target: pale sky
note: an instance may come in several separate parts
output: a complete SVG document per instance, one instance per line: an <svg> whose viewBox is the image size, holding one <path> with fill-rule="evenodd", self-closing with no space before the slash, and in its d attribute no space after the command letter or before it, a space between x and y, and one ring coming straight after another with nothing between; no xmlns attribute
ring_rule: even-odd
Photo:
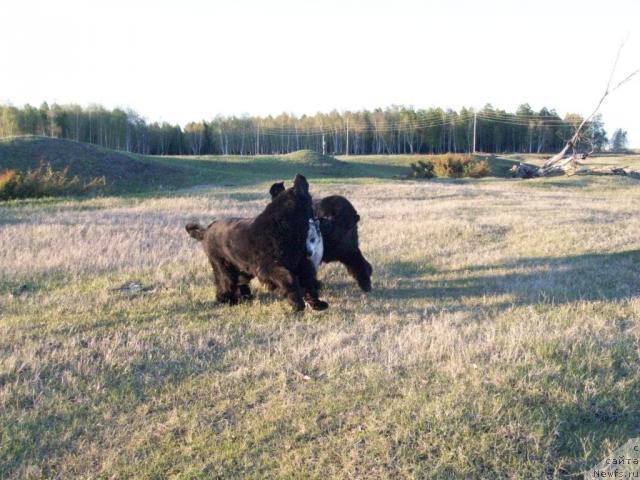
<svg viewBox="0 0 640 480"><path fill-rule="evenodd" d="M0 9L2 57L0 76L0 103L40 105L41 101L132 108L150 121L163 120L184 125L187 121L213 118L216 114L278 114L284 111L296 114L400 105L481 108L485 103L512 111L526 101L536 110L544 106L556 109L561 116L570 111L588 115L603 93L619 43L628 38L618 68L617 79L640 67L640 0L436 1L359 1L335 0L316 2L299 0L173 1L4 0ZM631 147L640 147L640 76L613 94L601 110L609 136L618 126L627 130Z"/></svg>

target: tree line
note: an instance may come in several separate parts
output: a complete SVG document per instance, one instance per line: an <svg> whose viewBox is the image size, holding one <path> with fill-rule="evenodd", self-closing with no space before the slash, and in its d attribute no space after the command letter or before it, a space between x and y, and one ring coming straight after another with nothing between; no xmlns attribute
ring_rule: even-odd
<svg viewBox="0 0 640 480"><path fill-rule="evenodd" d="M152 155L194 155L217 154L231 155L280 154L302 149L309 149L330 154L402 154L460 152L473 152L475 127L475 151L491 153L519 152L524 153L546 153L559 151L583 118L576 114L568 114L562 119L555 111L544 108L536 112L526 103L511 113L486 105L482 110L463 108L459 111L439 108L417 109L401 106L394 106L383 109L322 113L298 116L283 113L277 116L218 116L208 121L190 122L183 127L165 122L149 122L134 111L117 108L110 110L100 106L59 105L43 103L40 107L0 105L0 137L23 135L42 135L90 143L113 149ZM599 151L607 147L607 135L600 117L588 124L582 147Z"/></svg>

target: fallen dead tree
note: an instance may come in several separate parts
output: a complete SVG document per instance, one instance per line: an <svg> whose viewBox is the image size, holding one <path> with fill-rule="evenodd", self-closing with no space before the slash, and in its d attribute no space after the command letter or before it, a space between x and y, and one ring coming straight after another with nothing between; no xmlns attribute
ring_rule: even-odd
<svg viewBox="0 0 640 480"><path fill-rule="evenodd" d="M625 77L612 88L611 85L624 44L622 43L619 48L604 92L592 113L583 119L571 137L560 152L550 158L540 167L521 163L511 169L515 177L524 179L549 176L560 174L602 174L625 175L640 178L640 171L632 170L627 168L609 167L593 169L581 164L579 160L585 160L594 152L593 148L589 152L580 154L576 152L576 147L580 141L583 128L594 118L606 98L639 73L640 69L635 70ZM571 155L566 155L571 149Z"/></svg>
<svg viewBox="0 0 640 480"><path fill-rule="evenodd" d="M628 167L602 167L598 168L586 168L582 170L578 170L575 174L589 174L606 175L608 174L613 175L617 175L628 176L633 178L640 179L640 170L635 170Z"/></svg>
<svg viewBox="0 0 640 480"><path fill-rule="evenodd" d="M632 178L640 179L640 170L635 170L627 166L623 167L610 166L606 167L590 167L582 164L578 159L577 155L571 155L554 164L547 168L530 165L522 163L511 168L511 170L516 178L528 179L540 177L551 176L554 174L561 175L617 175L628 176Z"/></svg>

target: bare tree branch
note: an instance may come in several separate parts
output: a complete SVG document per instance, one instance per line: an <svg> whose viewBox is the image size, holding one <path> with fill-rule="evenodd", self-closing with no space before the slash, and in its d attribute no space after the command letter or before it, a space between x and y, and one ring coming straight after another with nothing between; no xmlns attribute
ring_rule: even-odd
<svg viewBox="0 0 640 480"><path fill-rule="evenodd" d="M574 149L574 154L570 158L576 157L575 148L577 144L583 127L596 115L604 101L610 94L614 92L624 84L631 80L634 76L640 73L640 69L636 69L615 85L615 87L611 88L611 83L616 71L621 53L626 43L626 39L619 46L608 80L606 88L603 94L592 113L585 117L575 131L573 136L569 139L564 148L557 154L548 159L539 170L539 176L544 176L549 173L563 169L569 162L563 160L565 155L570 148Z"/></svg>

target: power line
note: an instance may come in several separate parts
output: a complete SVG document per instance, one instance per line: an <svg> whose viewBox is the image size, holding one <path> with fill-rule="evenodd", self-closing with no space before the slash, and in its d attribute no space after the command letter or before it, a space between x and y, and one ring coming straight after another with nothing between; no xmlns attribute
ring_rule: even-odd
<svg viewBox="0 0 640 480"><path fill-rule="evenodd" d="M421 128L439 126L449 126L458 123L466 117L458 116L443 120L432 121L424 120L391 124L385 123L381 126L376 122L371 123L350 125L349 130L355 130L390 131L395 131L410 128L418 129ZM272 127L267 127L261 126L261 133L268 131L279 134L302 134L301 131L309 134L336 133L344 129L344 126L326 127L315 127L311 128L303 127L292 127L286 126L280 127L276 126Z"/></svg>
<svg viewBox="0 0 640 480"><path fill-rule="evenodd" d="M477 117L486 122L498 123L508 125L526 127L530 128L553 127L560 127L562 128L567 127L575 128L575 125L567 122L545 122L543 121L534 123L526 122L521 122L511 121L507 119L499 119L487 117L483 117L479 115Z"/></svg>
<svg viewBox="0 0 640 480"><path fill-rule="evenodd" d="M557 116L549 115L532 114L523 115L490 111L469 111L459 114L444 113L445 119L414 118L410 120L393 121L385 120L381 122L376 121L364 123L350 123L349 129L357 132L368 131L384 132L395 131L406 131L410 129L418 129L442 126L454 126L469 121L476 116L486 121L492 121L515 125L528 126L532 123L536 126L542 125L573 126L573 121L563 120ZM265 134L270 133L281 135L316 135L336 133L345 128L344 123L340 125L333 125L329 127L315 126L293 126L287 125L266 127L262 126L260 130Z"/></svg>
<svg viewBox="0 0 640 480"><path fill-rule="evenodd" d="M473 117L460 117L438 122L405 123L386 125L369 124L349 125L349 131L356 134L375 133L386 133L413 132L430 128L445 127L471 126L469 122ZM345 128L317 128L267 127L261 126L258 131L260 136L293 136L302 137L339 134L345 132ZM485 123L496 123L506 125L533 128L553 127L560 128L575 128L574 124L567 121L538 119L537 121L517 121L517 119L492 117L477 114L477 119Z"/></svg>
<svg viewBox="0 0 640 480"><path fill-rule="evenodd" d="M567 123L571 123L571 121L562 119L558 117L542 116L525 118L521 118L515 115L511 114L499 115L501 114L487 114L482 112L478 112L478 116L481 116L487 118L503 120L509 120L518 122L522 123L527 122L550 122Z"/></svg>
<svg viewBox="0 0 640 480"><path fill-rule="evenodd" d="M552 127L567 128L575 128L574 122L563 120L558 117L546 116L534 116L523 118L515 114L508 113L504 115L496 112L474 112L468 111L461 114L444 113L443 119L425 118L416 118L409 120L391 121L387 120L362 123L353 123L351 119L347 119L342 125L320 126L286 125L266 127L262 124L253 128L250 119L247 126L251 133L258 131L257 135L268 136L289 136L304 137L337 134L345 133L345 128L356 134L363 134L371 132L378 134L391 132L396 133L412 132L429 128L466 126L471 127L471 122L481 120L483 124L491 123L532 128ZM229 130L235 129L233 125L226 125ZM224 126L220 130L225 131Z"/></svg>

